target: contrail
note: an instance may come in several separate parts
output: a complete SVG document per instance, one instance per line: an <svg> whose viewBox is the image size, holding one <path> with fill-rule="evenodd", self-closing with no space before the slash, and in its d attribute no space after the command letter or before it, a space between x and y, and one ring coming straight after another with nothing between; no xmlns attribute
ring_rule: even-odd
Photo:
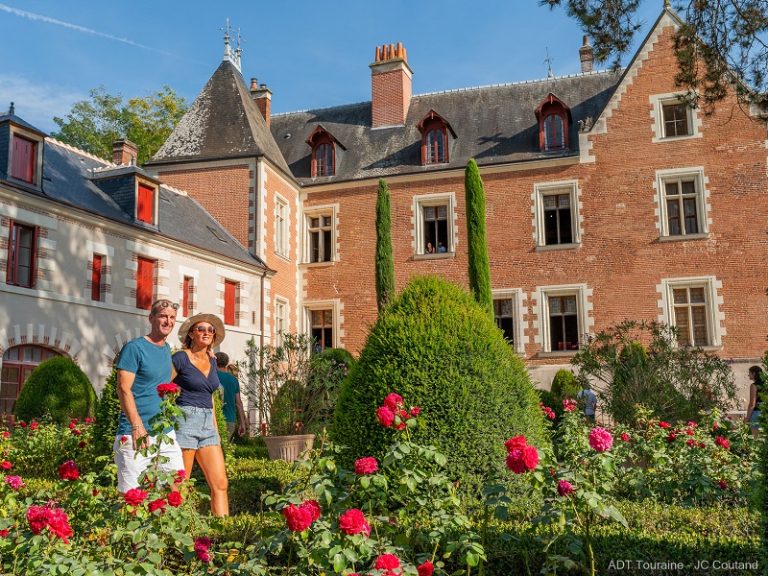
<svg viewBox="0 0 768 576"><path fill-rule="evenodd" d="M0 3L0 10L4 11L11 14L35 21L39 21L64 27L75 31L93 35L120 42L125 44L144 49L175 57L175 55L158 49L135 42L129 39L116 36L67 22L30 12L14 8L4 4Z"/></svg>

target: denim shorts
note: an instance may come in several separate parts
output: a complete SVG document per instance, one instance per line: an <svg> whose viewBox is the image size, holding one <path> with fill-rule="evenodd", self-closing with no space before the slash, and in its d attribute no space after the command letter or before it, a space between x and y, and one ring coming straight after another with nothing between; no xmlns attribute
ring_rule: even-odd
<svg viewBox="0 0 768 576"><path fill-rule="evenodd" d="M750 427L753 429L759 429L759 422L761 414L761 410L753 410L750 420Z"/></svg>
<svg viewBox="0 0 768 576"><path fill-rule="evenodd" d="M178 421L178 428L176 432L177 441L181 449L197 449L212 446L220 445L220 438L219 433L214 424L213 409L187 406L179 406L183 414Z"/></svg>

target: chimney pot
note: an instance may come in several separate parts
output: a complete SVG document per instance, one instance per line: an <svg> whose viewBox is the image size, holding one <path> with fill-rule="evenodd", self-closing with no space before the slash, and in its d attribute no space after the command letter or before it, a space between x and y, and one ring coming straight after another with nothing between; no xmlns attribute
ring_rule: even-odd
<svg viewBox="0 0 768 576"><path fill-rule="evenodd" d="M583 44L579 50L579 54L581 66L581 72L584 73L592 72L594 64L594 52L592 47L589 42L589 37L585 34L583 37Z"/></svg>
<svg viewBox="0 0 768 576"><path fill-rule="evenodd" d="M256 90L258 86L257 79L256 77L252 77L250 81L250 89L251 91Z"/></svg>
<svg viewBox="0 0 768 576"><path fill-rule="evenodd" d="M257 84L256 78L252 78L251 91L253 100L264 118L268 128L270 127L271 119L271 92L268 88L266 83Z"/></svg>
<svg viewBox="0 0 768 576"><path fill-rule="evenodd" d="M136 144L128 140L118 140L113 143L113 163L117 165L137 165L138 148Z"/></svg>
<svg viewBox="0 0 768 576"><path fill-rule="evenodd" d="M412 94L412 71L407 63L406 50L402 42L384 44L376 47L374 63L370 65L372 74L372 128L404 125L410 105Z"/></svg>

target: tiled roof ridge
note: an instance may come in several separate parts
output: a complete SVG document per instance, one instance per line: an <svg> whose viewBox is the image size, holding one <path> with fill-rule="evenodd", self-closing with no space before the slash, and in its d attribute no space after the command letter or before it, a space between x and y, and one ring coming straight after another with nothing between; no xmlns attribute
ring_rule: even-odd
<svg viewBox="0 0 768 576"><path fill-rule="evenodd" d="M96 170L110 169L118 166L110 162L91 153L75 147L69 144L65 143L50 136L46 136L45 140L69 151L99 162L105 165L104 167L93 169Z"/></svg>
<svg viewBox="0 0 768 576"><path fill-rule="evenodd" d="M164 183L161 183L161 187L171 192L181 196L189 197L189 194L185 191L174 187Z"/></svg>
<svg viewBox="0 0 768 576"><path fill-rule="evenodd" d="M490 88L495 88L516 86L547 82L572 78L614 74L622 72L625 68L612 69L610 68L605 70L599 70L588 72L583 72L547 78L501 83L483 85L443 90L429 92L418 94L413 94L412 99L428 96L451 93L465 92ZM354 107L370 103L370 99L362 102L344 104L319 108L311 108L271 114L273 118L311 112L318 112L328 110L335 110Z"/></svg>

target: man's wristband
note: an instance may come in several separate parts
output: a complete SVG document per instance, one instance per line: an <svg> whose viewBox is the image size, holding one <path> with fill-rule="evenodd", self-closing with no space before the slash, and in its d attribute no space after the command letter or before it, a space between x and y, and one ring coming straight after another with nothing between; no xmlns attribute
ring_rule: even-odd
<svg viewBox="0 0 768 576"><path fill-rule="evenodd" d="M141 428L143 428L143 424L140 424L136 425L131 425L131 429L133 430L137 430Z"/></svg>

